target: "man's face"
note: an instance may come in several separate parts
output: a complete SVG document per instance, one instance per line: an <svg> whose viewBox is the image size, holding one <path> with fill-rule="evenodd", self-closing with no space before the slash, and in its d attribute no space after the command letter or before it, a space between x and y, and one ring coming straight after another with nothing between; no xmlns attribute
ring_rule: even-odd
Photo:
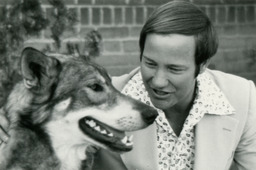
<svg viewBox="0 0 256 170"><path fill-rule="evenodd" d="M141 70L143 81L148 92L151 100L155 107L164 110L171 109L186 109L193 99L195 88L195 73L196 69L195 58L195 40L193 36L188 36L177 34L164 35L154 34L149 34L146 39L143 53L141 61Z"/></svg>

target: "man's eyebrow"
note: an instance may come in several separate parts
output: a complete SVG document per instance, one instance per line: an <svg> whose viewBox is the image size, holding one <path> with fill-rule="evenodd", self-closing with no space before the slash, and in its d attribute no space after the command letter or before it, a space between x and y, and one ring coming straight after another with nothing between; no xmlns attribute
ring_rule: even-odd
<svg viewBox="0 0 256 170"><path fill-rule="evenodd" d="M143 57L147 60L154 62L155 61L151 59L144 55L141 57Z"/></svg>
<svg viewBox="0 0 256 170"><path fill-rule="evenodd" d="M187 68L187 66L180 64L168 64L167 67L180 68L185 68L183 69ZM147 60L151 62L155 62L155 61L151 59L144 55L141 56L143 57Z"/></svg>

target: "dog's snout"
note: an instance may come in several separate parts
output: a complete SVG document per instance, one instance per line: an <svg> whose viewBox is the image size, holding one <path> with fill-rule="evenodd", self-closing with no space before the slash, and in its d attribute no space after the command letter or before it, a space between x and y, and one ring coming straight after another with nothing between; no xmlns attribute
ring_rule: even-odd
<svg viewBox="0 0 256 170"><path fill-rule="evenodd" d="M142 117L145 123L149 124L148 125L153 123L156 118L158 115L157 111L151 107L149 107L147 106L142 112Z"/></svg>

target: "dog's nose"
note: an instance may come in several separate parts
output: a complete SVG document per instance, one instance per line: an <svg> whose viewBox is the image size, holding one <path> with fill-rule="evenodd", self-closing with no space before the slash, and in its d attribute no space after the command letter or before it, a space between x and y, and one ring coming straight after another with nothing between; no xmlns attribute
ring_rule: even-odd
<svg viewBox="0 0 256 170"><path fill-rule="evenodd" d="M147 108L143 109L142 113L142 117L145 123L149 124L148 125L153 123L156 118L158 115L157 111L153 108L148 106L144 106Z"/></svg>

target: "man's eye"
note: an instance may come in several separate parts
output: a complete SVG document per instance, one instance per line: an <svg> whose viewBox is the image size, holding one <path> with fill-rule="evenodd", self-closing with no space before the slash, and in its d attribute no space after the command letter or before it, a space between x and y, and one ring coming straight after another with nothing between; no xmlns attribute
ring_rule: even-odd
<svg viewBox="0 0 256 170"><path fill-rule="evenodd" d="M145 61L145 64L150 67L152 67L156 66L156 64L152 62Z"/></svg>
<svg viewBox="0 0 256 170"><path fill-rule="evenodd" d="M168 68L169 71L172 72L176 73L180 73L184 70L183 69L171 67L172 68Z"/></svg>
<svg viewBox="0 0 256 170"><path fill-rule="evenodd" d="M96 92L102 92L103 91L103 87L101 85L94 83L96 84L88 85L88 86L90 89Z"/></svg>

